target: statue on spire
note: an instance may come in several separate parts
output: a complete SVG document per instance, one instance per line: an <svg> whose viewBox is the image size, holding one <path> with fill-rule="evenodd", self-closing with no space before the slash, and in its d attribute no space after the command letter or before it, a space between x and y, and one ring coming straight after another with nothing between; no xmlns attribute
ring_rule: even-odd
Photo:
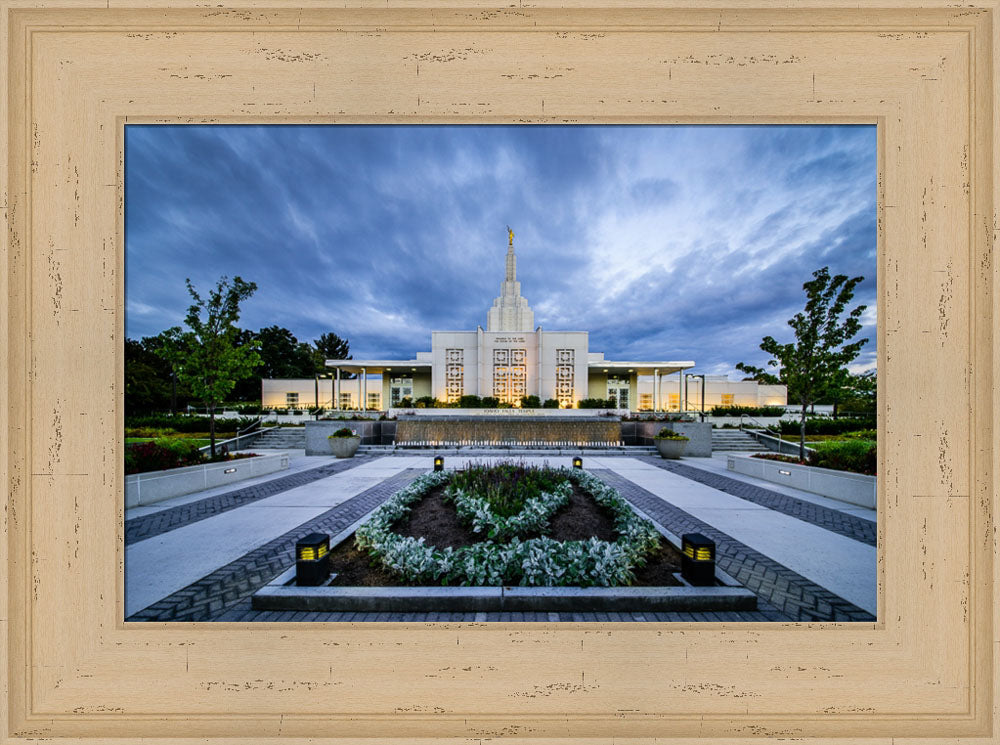
<svg viewBox="0 0 1000 745"><path fill-rule="evenodd" d="M513 246L513 241L514 233L513 233L508 224L507 228L509 240L509 246Z"/></svg>

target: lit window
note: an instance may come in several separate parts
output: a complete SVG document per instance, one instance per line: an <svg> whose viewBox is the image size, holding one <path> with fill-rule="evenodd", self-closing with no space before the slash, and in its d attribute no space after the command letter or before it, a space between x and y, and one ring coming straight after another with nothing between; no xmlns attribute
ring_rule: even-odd
<svg viewBox="0 0 1000 745"><path fill-rule="evenodd" d="M721 404L724 406L730 406L734 405L735 394L729 393L722 393L721 396Z"/></svg>
<svg viewBox="0 0 1000 745"><path fill-rule="evenodd" d="M668 408L673 409L680 409L680 398L678 393L668 393Z"/></svg>
<svg viewBox="0 0 1000 745"><path fill-rule="evenodd" d="M299 392L286 392L286 406L291 407L297 407L299 403Z"/></svg>
<svg viewBox="0 0 1000 745"><path fill-rule="evenodd" d="M653 394L649 393L640 393L639 409L643 411L649 411L653 409Z"/></svg>

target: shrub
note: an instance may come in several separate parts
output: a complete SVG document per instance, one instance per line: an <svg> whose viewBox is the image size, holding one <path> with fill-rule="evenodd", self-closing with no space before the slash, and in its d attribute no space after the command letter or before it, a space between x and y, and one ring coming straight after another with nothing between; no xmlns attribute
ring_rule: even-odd
<svg viewBox="0 0 1000 745"><path fill-rule="evenodd" d="M542 408L549 409L556 409L560 408L559 400L548 398L550 399L546 399L542 405Z"/></svg>
<svg viewBox="0 0 1000 745"><path fill-rule="evenodd" d="M685 441L689 441L689 438L668 428L664 427L654 436L654 439L670 440Z"/></svg>
<svg viewBox="0 0 1000 745"><path fill-rule="evenodd" d="M580 399L577 403L577 408L584 409L614 409L618 407L614 399L588 398Z"/></svg>
<svg viewBox="0 0 1000 745"><path fill-rule="evenodd" d="M521 510L527 501L537 497L544 491L552 491L566 478L557 476L558 472L551 469L527 466L523 462L511 463L500 463L490 466L471 464L463 471L455 473L452 479L449 491L453 493L460 491L486 501L492 509L502 516L511 516Z"/></svg>
<svg viewBox="0 0 1000 745"><path fill-rule="evenodd" d="M483 408L498 408L500 404L499 398L490 396L482 397L481 402Z"/></svg>
<svg viewBox="0 0 1000 745"><path fill-rule="evenodd" d="M535 395L530 395L521 397L521 408L541 408L541 402L539 396Z"/></svg>
<svg viewBox="0 0 1000 745"><path fill-rule="evenodd" d="M181 433L208 432L210 425L209 417L197 415L179 415L160 414L154 415L127 417L125 421L125 429L152 428L166 430L170 430ZM223 418L216 417L215 421L216 431L235 431L245 428L255 421L257 417Z"/></svg>
<svg viewBox="0 0 1000 745"><path fill-rule="evenodd" d="M616 586L630 583L634 577L633 569L644 564L647 555L659 546L660 537L653 525L636 514L615 490L589 474L559 468L558 473L590 492L596 502L612 512L619 537L613 544L594 538L583 541L557 541L543 536L523 541L515 537L505 544L489 540L464 547L439 549L425 545L424 538L404 537L392 530L392 526L409 512L411 506L436 486L446 483L452 476L446 472L435 472L419 477L409 486L389 498L356 532L356 545L406 581L458 582L463 585L489 585L515 584L537 586Z"/></svg>
<svg viewBox="0 0 1000 745"><path fill-rule="evenodd" d="M328 439L333 438L347 438L354 437L358 436L356 431L350 429L346 427L344 427L337 430L327 437Z"/></svg>
<svg viewBox="0 0 1000 745"><path fill-rule="evenodd" d="M843 433L843 437L850 439L866 440L873 441L877 440L877 429L862 429Z"/></svg>
<svg viewBox="0 0 1000 745"><path fill-rule="evenodd" d="M839 434L864 429L872 428L875 424L874 420L851 418L853 419L806 418L806 434ZM798 435L800 431L800 420L783 420L778 425L782 434L793 435Z"/></svg>
<svg viewBox="0 0 1000 745"><path fill-rule="evenodd" d="M502 541L545 531L553 514L567 504L572 493L572 486L567 480L550 491L544 491L523 500L516 509L512 508L515 500L481 498L477 494L450 487L445 497L454 504L458 516L476 533L485 532L487 538Z"/></svg>
<svg viewBox="0 0 1000 745"><path fill-rule="evenodd" d="M399 402L398 407L403 408L412 408L414 405L412 397L403 397Z"/></svg>
<svg viewBox="0 0 1000 745"><path fill-rule="evenodd" d="M877 467L877 446L865 441L842 441L840 442L817 443L815 452L809 455L809 464L815 466L837 470L842 470L871 475L875 475Z"/></svg>
<svg viewBox="0 0 1000 745"><path fill-rule="evenodd" d="M459 399L458 404L459 408L483 408L482 399L477 395L462 395Z"/></svg>
<svg viewBox="0 0 1000 745"><path fill-rule="evenodd" d="M432 396L423 396L417 398L415 401L416 408L438 408L438 400Z"/></svg>
<svg viewBox="0 0 1000 745"><path fill-rule="evenodd" d="M719 405L711 407L711 416L732 416L737 417L744 414L753 417L780 417L784 415L786 411L784 406L764 406Z"/></svg>
<svg viewBox="0 0 1000 745"><path fill-rule="evenodd" d="M138 443L126 446L125 451L125 473L130 474L161 470L202 463L202 456L197 445L187 440L162 438L150 442Z"/></svg>

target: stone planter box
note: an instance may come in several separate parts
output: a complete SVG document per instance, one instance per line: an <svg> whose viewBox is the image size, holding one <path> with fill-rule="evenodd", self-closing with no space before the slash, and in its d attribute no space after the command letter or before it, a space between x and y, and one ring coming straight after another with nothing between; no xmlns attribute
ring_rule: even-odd
<svg viewBox="0 0 1000 745"><path fill-rule="evenodd" d="M354 456L358 449L361 441L361 437L328 437L328 442L332 453L338 458L349 458Z"/></svg>
<svg viewBox="0 0 1000 745"><path fill-rule="evenodd" d="M728 469L733 471L776 483L782 484L852 504L872 509L876 509L876 477L848 472L802 465L738 455L729 455L727 463Z"/></svg>
<svg viewBox="0 0 1000 745"><path fill-rule="evenodd" d="M655 445L654 437L661 429L665 428L689 438L684 457L711 457L712 452L711 443L712 426L707 422L682 422L643 420L622 421L622 435L625 445L643 446Z"/></svg>
<svg viewBox="0 0 1000 745"><path fill-rule="evenodd" d="M289 468L289 459L287 453L280 453L230 461L127 475L125 483L126 508L151 504L178 496L233 483Z"/></svg>
<svg viewBox="0 0 1000 745"><path fill-rule="evenodd" d="M679 459L684 453L688 444L688 440L670 439L654 439L655 446L662 457L668 459Z"/></svg>
<svg viewBox="0 0 1000 745"><path fill-rule="evenodd" d="M396 422L388 420L355 420L321 419L317 421L310 421L305 423L306 444L306 455L329 455L331 451L327 437L339 429L346 427L357 432L363 445L390 445L394 443Z"/></svg>

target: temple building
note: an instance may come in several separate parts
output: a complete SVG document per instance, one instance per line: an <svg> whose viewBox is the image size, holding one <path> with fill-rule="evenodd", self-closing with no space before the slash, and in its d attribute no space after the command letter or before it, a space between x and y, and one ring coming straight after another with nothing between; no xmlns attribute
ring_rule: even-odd
<svg viewBox="0 0 1000 745"><path fill-rule="evenodd" d="M500 292L487 312L486 326L470 331L432 331L430 352L418 352L413 359L326 360L333 379L322 381L322 397L319 381L263 380L262 399L263 407L296 408L314 405L327 408L358 409L362 401L366 409L381 410L400 407L404 399L431 397L451 404L465 395L492 397L512 406L520 406L522 397L536 395L542 402L554 398L561 408L574 408L581 399L614 399L620 409L661 411L678 410L694 403L688 394L684 372L696 364L690 360L607 360L603 353L589 351L588 331L549 331L534 325L534 314L517 281L517 265L512 232L508 229L508 246ZM719 403L753 405L785 403L785 386L760 386L751 380L731 383L745 389L737 402L735 393L718 392ZM712 399L711 392L725 377L706 380L706 406ZM691 386L699 400L701 390L700 383ZM356 377L345 381L342 373L353 373Z"/></svg>

